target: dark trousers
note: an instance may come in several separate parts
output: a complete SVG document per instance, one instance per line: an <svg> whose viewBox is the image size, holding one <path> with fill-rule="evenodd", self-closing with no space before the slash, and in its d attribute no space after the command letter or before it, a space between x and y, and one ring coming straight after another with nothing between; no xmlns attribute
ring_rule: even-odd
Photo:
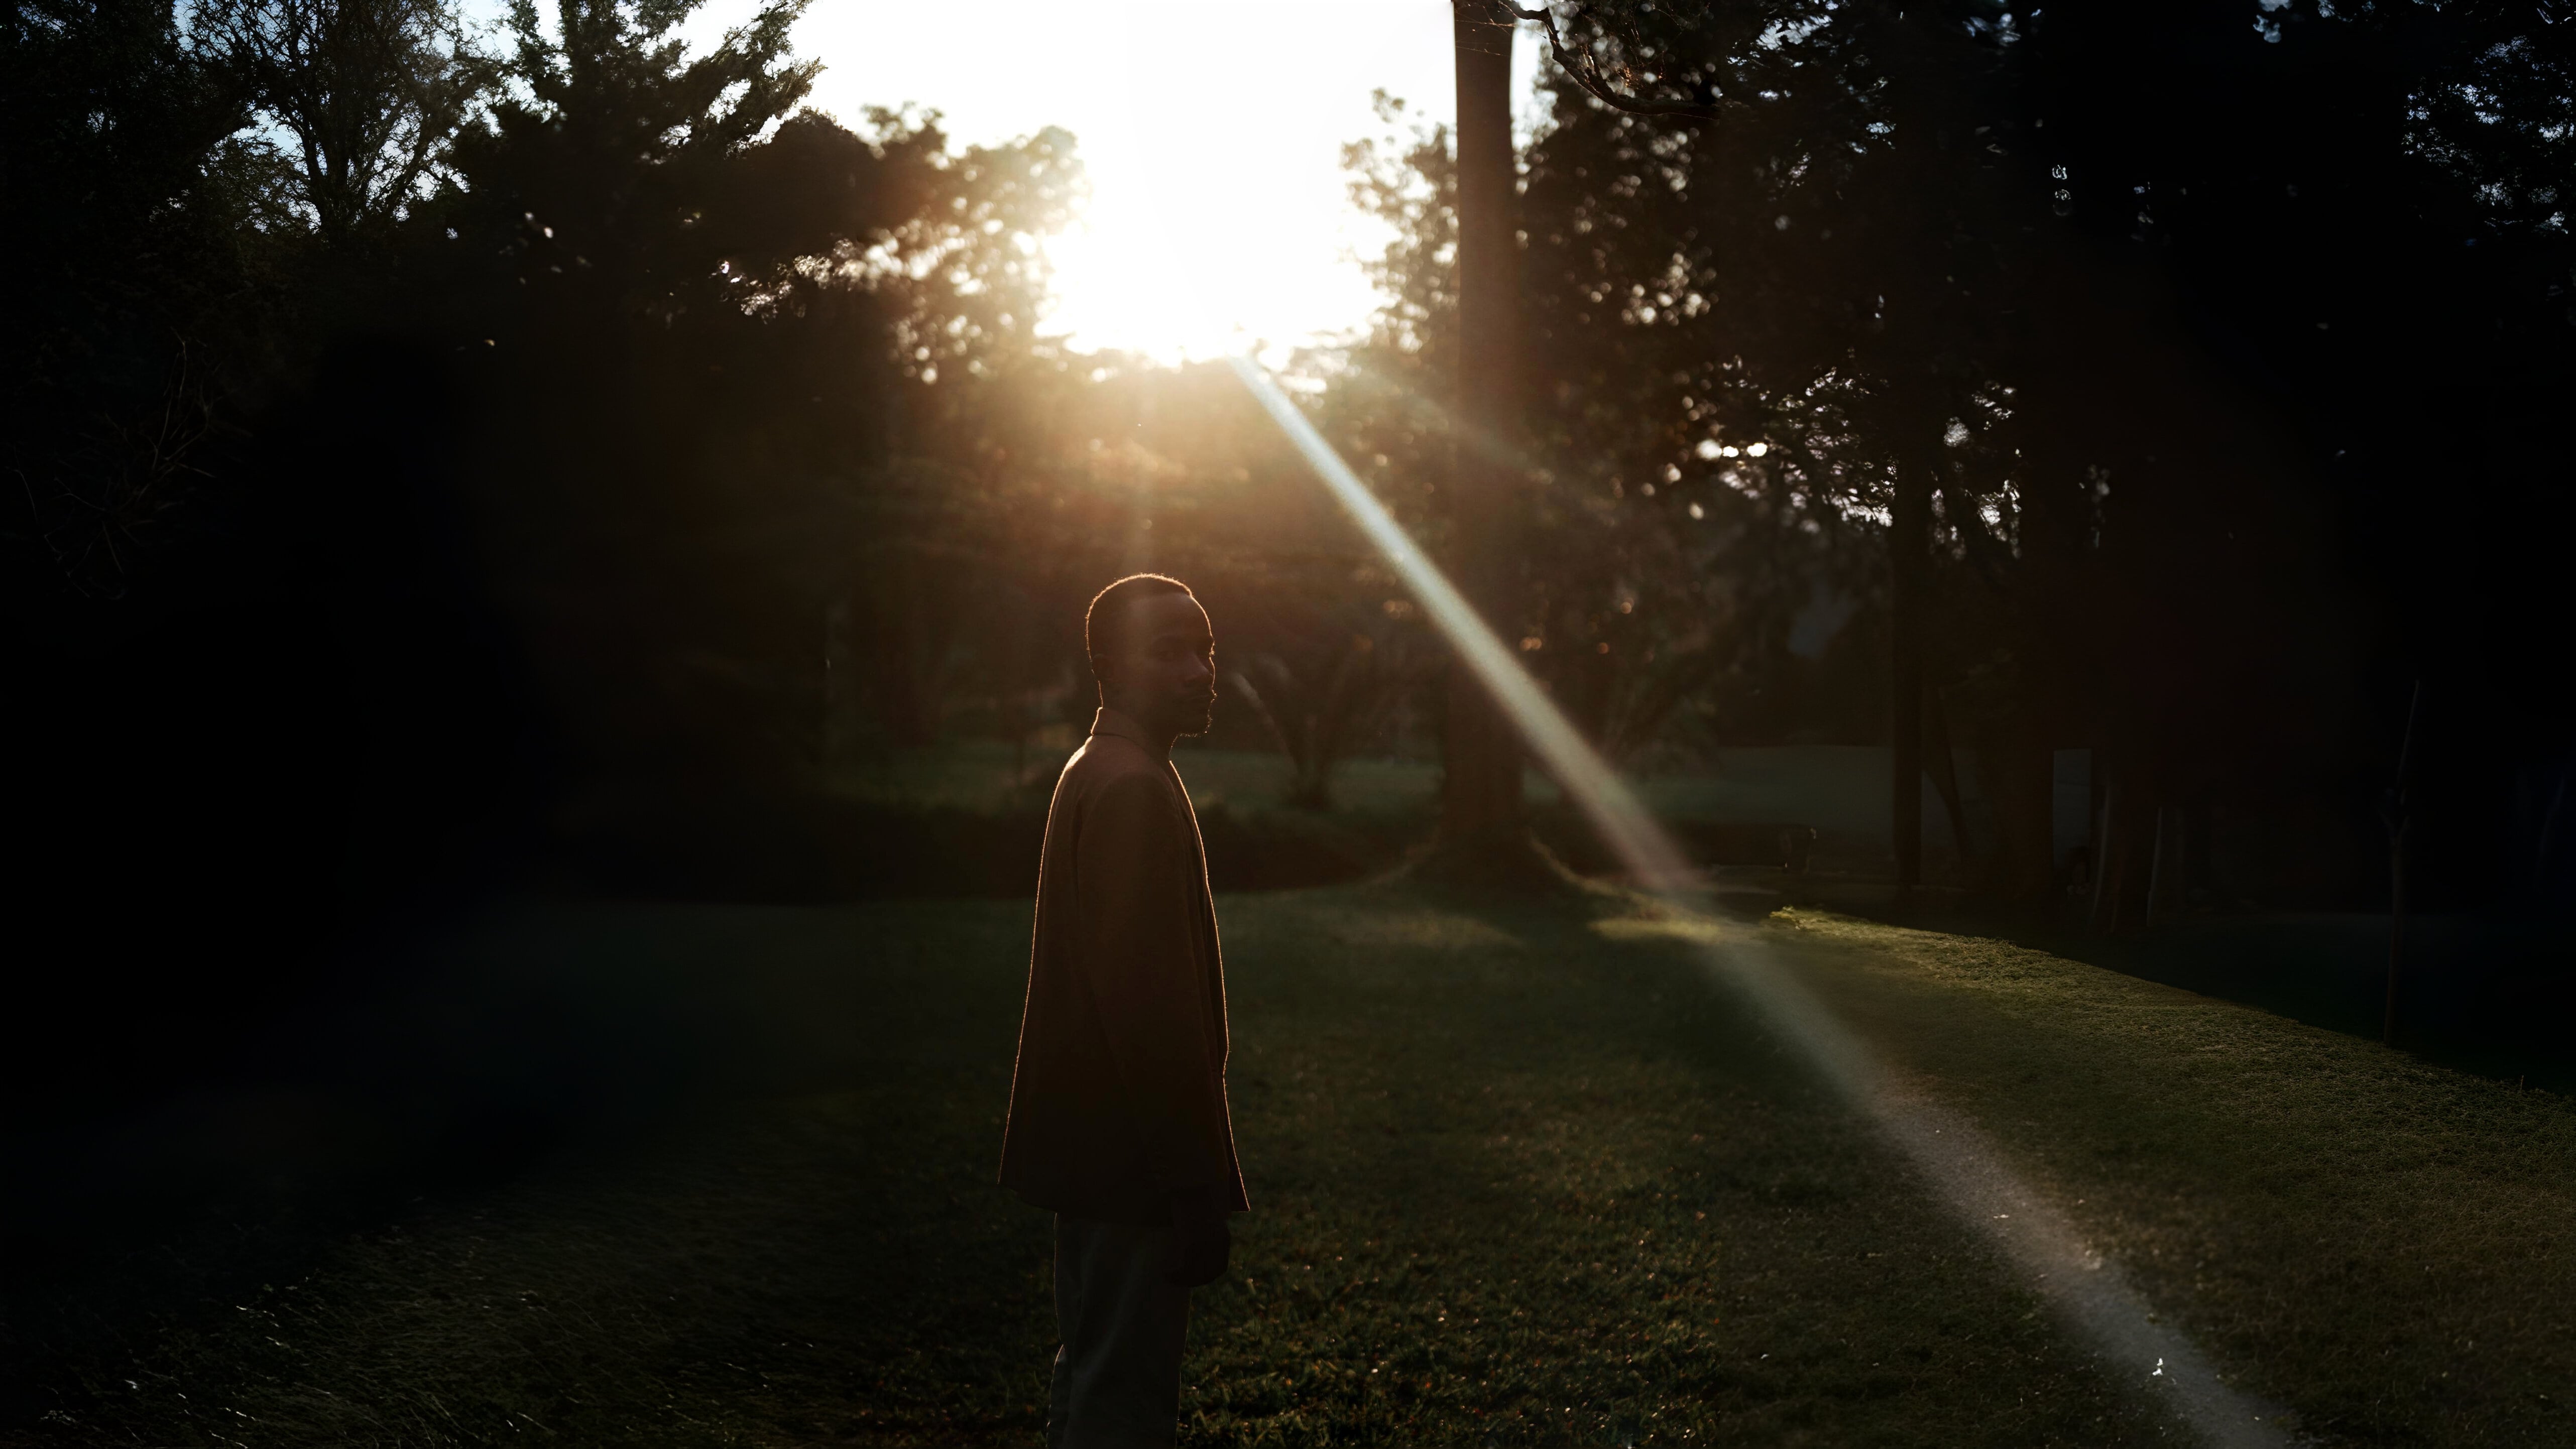
<svg viewBox="0 0 2576 1449"><path fill-rule="evenodd" d="M1082 1220L1058 1215L1056 1222L1055 1293L1061 1346L1054 1362L1048 1419L1048 1449L1160 1449L1175 1442L1189 1290L1164 1281L1172 1263L1174 1229Z"/></svg>

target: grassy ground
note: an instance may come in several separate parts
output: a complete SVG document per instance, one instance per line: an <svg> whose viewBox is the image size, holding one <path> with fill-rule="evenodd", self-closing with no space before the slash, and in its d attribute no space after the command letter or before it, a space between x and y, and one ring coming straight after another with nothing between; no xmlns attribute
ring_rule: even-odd
<svg viewBox="0 0 2576 1449"><path fill-rule="evenodd" d="M2337 1443L2576 1444L2576 1114L2567 1097L2435 1067L2362 1040L1997 942L1791 912L1798 959L1844 1015L1945 1099L1978 1117L2063 1201L2156 1302L2169 1308L2221 1363L2241 1366L2252 1389L2298 1407L2306 1428Z"/></svg>
<svg viewBox="0 0 2576 1449"><path fill-rule="evenodd" d="M1235 1110L1257 1211L1240 1220L1235 1274L1199 1297L1184 1442L1199 1444L2109 1444L2162 1438L1840 1107L1708 985L1693 931L1640 931L1615 908L1468 907L1404 889L1371 886L1224 901L1236 1033ZM989 1187L1026 950L1024 905L911 903L843 909L549 908L500 917L468 942L449 997L595 1043L592 1073L695 1104L670 1126L560 1155L509 1184L422 1203L393 1221L286 1254L236 1292L142 1305L71 1288L10 1302L10 1350L27 1380L8 1440L31 1444L1033 1444L1049 1350L1046 1219ZM2576 1301L2576 1111L2244 1010L2013 949L1817 916L1758 926L1900 1064L1990 1127L2206 1346L2330 1443L2576 1443L2568 1304ZM460 1060L505 1056L467 1011L440 1026Z"/></svg>

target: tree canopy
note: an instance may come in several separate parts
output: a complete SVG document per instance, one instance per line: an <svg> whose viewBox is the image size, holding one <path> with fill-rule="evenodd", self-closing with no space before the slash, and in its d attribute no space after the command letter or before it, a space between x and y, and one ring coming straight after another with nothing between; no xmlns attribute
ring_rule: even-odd
<svg viewBox="0 0 2576 1449"><path fill-rule="evenodd" d="M1327 802L1339 758L1439 734L1442 654L1404 599L1222 375L1075 352L1041 332L1045 237L1081 205L1080 152L1062 131L961 147L925 112L814 113L785 2L692 49L685 3L526 2L482 33L433 0L32 0L10 12L6 174L26 302L7 349L8 581L23 760L86 760L38 799L64 862L130 856L136 888L251 909L219 821L260 815L360 902L491 854L477 842L631 838L656 811L666 840L725 839L706 819L795 819L857 762L965 731L1029 742L1080 717L1079 604L1102 579L1145 566L1191 573L1226 613L1233 742L1281 749L1297 800ZM1633 766L1691 765L1721 743L1914 744L1936 791L1976 788L1991 813L1952 811L1963 884L2025 898L2065 879L2048 818L2052 751L2088 747L2130 819L2271 821L2300 843L2230 877L2269 900L2352 901L2373 891L2374 819L2414 680L2429 681L2428 839L2449 840L2431 888L2466 901L2508 889L2571 734L2554 566L2569 507L2568 15L2553 3L2128 3L2032 14L1979 0L1659 3L1557 8L1543 119L1510 159L1513 405L1480 435L1514 480L1490 607L1582 729ZM1319 422L1411 528L1449 546L1461 359L1455 132L1389 99L1386 135L1353 146L1355 195L1393 227L1378 318L1296 368Z"/></svg>
<svg viewBox="0 0 2576 1449"><path fill-rule="evenodd" d="M1919 624L1935 784L1952 742L1997 764L1993 884L2027 892L2047 881L2047 751L2088 744L2133 802L2345 813L2378 789L2410 679L2434 676L2456 713L2518 732L2512 762L2452 760L2469 771L2528 770L2565 751L2566 695L2542 658L2560 612L2532 592L2550 569L2493 535L2497 519L2563 517L2568 450L2560 416L2571 342L2563 184L2565 29L2549 6L2130 6L2018 15L1997 4L1596 5L1558 16L1552 109L1522 157L1523 306L1550 384L1535 393L1530 465L1550 543L1523 584L1527 627L1572 697L1638 692L1686 651L1709 671L1694 701L1736 735L1808 728L1865 740L1888 726L1847 681ZM1427 131L1406 155L1366 150L1364 196L1403 233L1383 263L1393 302L1351 386L1435 394L1448 360L1445 141ZM1848 614L1845 685L1800 661L1822 620ZM2516 833L2494 817L2454 821L2460 840ZM1916 597L1898 604L1907 556L1926 559ZM2509 780L2462 787L2494 810Z"/></svg>

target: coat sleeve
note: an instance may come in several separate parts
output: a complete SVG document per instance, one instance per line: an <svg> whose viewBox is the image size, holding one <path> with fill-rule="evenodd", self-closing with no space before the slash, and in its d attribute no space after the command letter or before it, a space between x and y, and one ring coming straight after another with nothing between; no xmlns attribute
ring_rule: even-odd
<svg viewBox="0 0 2576 1449"><path fill-rule="evenodd" d="M1080 958L1123 1093L1138 1129L1142 1170L1152 1191L1229 1184L1228 1132L1217 1080L1221 1047L1211 1037L1206 968L1196 954L1196 860L1164 779L1139 773L1112 781L1089 805L1079 831L1077 892Z"/></svg>

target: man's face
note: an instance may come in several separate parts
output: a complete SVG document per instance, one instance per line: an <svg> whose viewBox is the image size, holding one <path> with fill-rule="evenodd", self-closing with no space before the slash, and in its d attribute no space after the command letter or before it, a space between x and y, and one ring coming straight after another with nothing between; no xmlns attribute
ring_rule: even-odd
<svg viewBox="0 0 2576 1449"><path fill-rule="evenodd" d="M1104 661L1104 702L1150 728L1187 736L1205 733L1210 726L1215 693L1214 644L1207 616L1193 597L1163 593L1129 603L1125 630L1118 636L1117 650Z"/></svg>

